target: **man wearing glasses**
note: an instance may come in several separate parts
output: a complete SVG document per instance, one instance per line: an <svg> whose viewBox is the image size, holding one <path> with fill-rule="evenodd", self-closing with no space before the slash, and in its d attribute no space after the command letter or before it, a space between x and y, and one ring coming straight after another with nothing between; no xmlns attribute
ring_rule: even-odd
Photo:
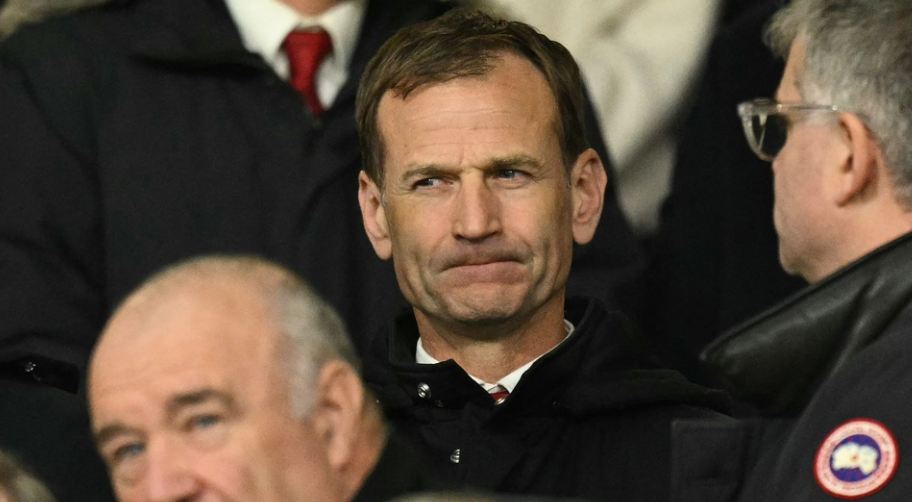
<svg viewBox="0 0 912 502"><path fill-rule="evenodd" d="M908 411L912 406L912 249L912 124L912 4L906 0L797 0L776 15L768 30L773 48L789 58L775 101L755 100L738 106L748 140L756 155L771 162L775 180L774 220L779 239L779 258L784 269L812 283L811 287L720 338L703 353L706 361L725 376L738 396L756 406L763 415L787 419L779 440L763 435L761 454L742 491L742 500L900 500L912 490L912 420Z"/></svg>

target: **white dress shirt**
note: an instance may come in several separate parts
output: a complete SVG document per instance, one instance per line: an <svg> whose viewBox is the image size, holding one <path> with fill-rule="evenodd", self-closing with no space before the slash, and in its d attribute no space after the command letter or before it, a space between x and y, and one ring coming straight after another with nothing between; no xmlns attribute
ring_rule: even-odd
<svg viewBox="0 0 912 502"><path fill-rule="evenodd" d="M321 14L313 17L303 16L280 0L226 0L227 6L247 50L261 55L282 79L289 80L289 62L281 45L288 34L297 29L321 28L327 32L332 42L333 50L320 65L316 77L317 94L323 106L329 109L348 77L348 68L358 41L366 7L366 0L345 0Z"/></svg>
<svg viewBox="0 0 912 502"><path fill-rule="evenodd" d="M574 325L565 319L564 322L567 335L562 341L547 351L505 376L495 383L487 382L470 374L468 375L486 391L489 392L497 386L501 386L511 393L519 382L522 377L532 364L545 355L549 353L566 341L572 334L574 330ZM420 364L437 364L440 362L428 353L424 348L420 336L416 348L416 362Z"/></svg>

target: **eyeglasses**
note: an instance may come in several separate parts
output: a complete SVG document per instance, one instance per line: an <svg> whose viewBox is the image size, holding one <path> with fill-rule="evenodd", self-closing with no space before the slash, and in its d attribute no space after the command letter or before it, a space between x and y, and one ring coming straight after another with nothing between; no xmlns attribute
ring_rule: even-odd
<svg viewBox="0 0 912 502"><path fill-rule="evenodd" d="M790 116L812 112L837 112L842 111L835 106L829 105L799 104L789 104L781 103L765 98L759 98L739 104L737 108L748 143L756 155L763 160L772 162L779 153L786 143Z"/></svg>

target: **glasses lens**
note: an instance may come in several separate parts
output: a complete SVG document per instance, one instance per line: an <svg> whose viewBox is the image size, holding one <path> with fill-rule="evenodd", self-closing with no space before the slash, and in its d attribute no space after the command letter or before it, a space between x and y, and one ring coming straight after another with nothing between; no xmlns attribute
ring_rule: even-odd
<svg viewBox="0 0 912 502"><path fill-rule="evenodd" d="M763 160L772 161L781 150L786 142L787 120L785 115L756 112L744 117L743 124L748 141L755 153Z"/></svg>

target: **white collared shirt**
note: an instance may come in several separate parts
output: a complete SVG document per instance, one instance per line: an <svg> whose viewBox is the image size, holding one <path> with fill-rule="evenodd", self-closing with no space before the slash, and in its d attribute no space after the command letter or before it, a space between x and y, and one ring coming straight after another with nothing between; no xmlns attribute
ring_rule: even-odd
<svg viewBox="0 0 912 502"><path fill-rule="evenodd" d="M348 77L348 68L358 41L366 7L366 0L345 0L320 15L313 17L302 16L290 7L278 0L226 0L227 7L240 33L242 41L247 50L261 55L282 79L289 80L289 62L281 46L285 38L293 30L320 27L328 33L332 41L333 49L320 66L316 76L317 95L326 109L332 104Z"/></svg>
<svg viewBox="0 0 912 502"><path fill-rule="evenodd" d="M565 319L564 321L567 334L565 338L559 343L544 353L508 374L495 383L490 383L485 381L470 374L469 375L475 382L482 386L483 389L488 392L499 385L511 393L519 382L522 377L532 364L545 355L549 353L566 341L572 334L574 330L574 325ZM416 349L416 362L420 364L438 364L440 362L428 353L424 348L421 338L419 336Z"/></svg>

